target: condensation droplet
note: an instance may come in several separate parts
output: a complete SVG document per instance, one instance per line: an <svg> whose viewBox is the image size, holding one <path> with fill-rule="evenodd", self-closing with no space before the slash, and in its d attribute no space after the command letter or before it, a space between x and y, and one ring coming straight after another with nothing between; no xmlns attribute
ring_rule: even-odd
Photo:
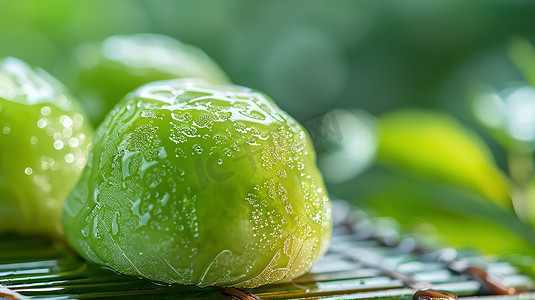
<svg viewBox="0 0 535 300"><path fill-rule="evenodd" d="M60 150L64 147L64 145L62 141L60 140L56 140L53 145L55 149Z"/></svg>
<svg viewBox="0 0 535 300"><path fill-rule="evenodd" d="M57 99L57 100L60 105L60 106L64 106L67 105L68 100L66 96L64 95L60 95Z"/></svg>
<svg viewBox="0 0 535 300"><path fill-rule="evenodd" d="M63 135L66 137L71 137L73 133L73 132L72 128L64 128L62 131Z"/></svg>
<svg viewBox="0 0 535 300"><path fill-rule="evenodd" d="M36 136L31 136L33 137L30 137L30 143L35 145L36 143L37 145L38 139Z"/></svg>
<svg viewBox="0 0 535 300"><path fill-rule="evenodd" d="M176 147L174 151L175 153L175 157L185 157L185 153L183 149L178 147L177 148Z"/></svg>
<svg viewBox="0 0 535 300"><path fill-rule="evenodd" d="M199 145L197 144L193 146L193 151L197 153L198 154L202 154L203 150L203 148Z"/></svg>
<svg viewBox="0 0 535 300"><path fill-rule="evenodd" d="M73 117L74 126L77 128L81 127L83 125L84 119L83 115L79 114L75 114Z"/></svg>
<svg viewBox="0 0 535 300"><path fill-rule="evenodd" d="M46 133L47 135L52 137L53 135L56 131L53 127L47 127L46 129Z"/></svg>
<svg viewBox="0 0 535 300"><path fill-rule="evenodd" d="M73 120L69 117L66 115L62 115L59 119L60 123L66 128L69 128L73 126Z"/></svg>
<svg viewBox="0 0 535 300"><path fill-rule="evenodd" d="M251 145L257 145L256 141L257 140L252 137L251 137L247 139L246 142L247 143Z"/></svg>
<svg viewBox="0 0 535 300"><path fill-rule="evenodd" d="M160 147L158 150L158 158L163 159L167 158L167 153L164 147Z"/></svg>
<svg viewBox="0 0 535 300"><path fill-rule="evenodd" d="M59 168L59 163L56 161L52 161L51 166L50 165L51 170L58 170Z"/></svg>
<svg viewBox="0 0 535 300"><path fill-rule="evenodd" d="M115 235L117 234L119 229L118 228L118 224L117 220L118 216L118 212L117 211L114 215L114 217L112 221L112 234Z"/></svg>
<svg viewBox="0 0 535 300"><path fill-rule="evenodd" d="M152 110L149 109L141 111L141 117L146 118L156 118L155 112Z"/></svg>
<svg viewBox="0 0 535 300"><path fill-rule="evenodd" d="M79 145L79 140L75 137L73 137L69 139L69 146L73 148L78 147Z"/></svg>
<svg viewBox="0 0 535 300"><path fill-rule="evenodd" d="M43 128L48 124L48 120L46 118L42 118L37 121L37 125L39 128Z"/></svg>
<svg viewBox="0 0 535 300"><path fill-rule="evenodd" d="M65 156L65 161L68 163L72 163L74 160L74 155L71 153L67 153Z"/></svg>
<svg viewBox="0 0 535 300"><path fill-rule="evenodd" d="M41 163L41 168L44 170L48 170L50 166L50 163L46 161L45 161Z"/></svg>
<svg viewBox="0 0 535 300"><path fill-rule="evenodd" d="M43 116L48 116L51 112L51 108L47 106L43 106L40 111Z"/></svg>
<svg viewBox="0 0 535 300"><path fill-rule="evenodd" d="M11 129L10 127L6 125L7 126L4 126L2 130L3 134L7 134L6 135L11 133Z"/></svg>
<svg viewBox="0 0 535 300"><path fill-rule="evenodd" d="M94 237L100 239L100 234L98 228L98 215L94 217L93 222L93 226L92 230L93 234Z"/></svg>
<svg viewBox="0 0 535 300"><path fill-rule="evenodd" d="M85 158L79 158L77 162L77 166L80 168L83 168L85 165Z"/></svg>
<svg viewBox="0 0 535 300"><path fill-rule="evenodd" d="M33 169L30 167L26 167L24 171L26 175L31 175L33 173Z"/></svg>

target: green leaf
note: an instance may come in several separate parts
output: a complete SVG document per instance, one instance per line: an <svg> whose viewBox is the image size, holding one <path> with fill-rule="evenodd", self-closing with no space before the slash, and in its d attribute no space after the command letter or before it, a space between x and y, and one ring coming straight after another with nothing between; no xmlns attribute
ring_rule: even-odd
<svg viewBox="0 0 535 300"><path fill-rule="evenodd" d="M354 203L363 208L370 208L380 215L394 218L407 229L411 229L428 234L437 234L445 244L457 247L474 247L489 254L517 253L526 254L532 254L535 249L533 233L524 224L520 222L512 212L504 210L494 203L482 200L480 195L464 190L382 167L376 167L361 176L355 186L359 191L359 196Z"/></svg>
<svg viewBox="0 0 535 300"><path fill-rule="evenodd" d="M495 164L492 154L480 137L466 128L451 116L443 113L423 110L407 109L392 112L379 117L379 133L380 137L378 153L379 161L389 166L415 174L475 191L489 199L503 206L508 206L510 202L507 179Z"/></svg>
<svg viewBox="0 0 535 300"><path fill-rule="evenodd" d="M525 38L520 36L516 36L518 37L513 38L509 45L508 49L509 55L511 59L514 63L521 71L528 81L533 85L535 85L535 49L531 43Z"/></svg>

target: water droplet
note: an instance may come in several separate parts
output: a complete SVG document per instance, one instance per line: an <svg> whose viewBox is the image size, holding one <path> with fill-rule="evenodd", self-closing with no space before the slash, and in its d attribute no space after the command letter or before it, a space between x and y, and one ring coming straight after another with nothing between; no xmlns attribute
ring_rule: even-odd
<svg viewBox="0 0 535 300"><path fill-rule="evenodd" d="M52 162L50 166L51 170L58 170L59 168L59 163L57 161L53 160L52 161Z"/></svg>
<svg viewBox="0 0 535 300"><path fill-rule="evenodd" d="M53 127L47 127L46 129L46 133L47 135L52 137L53 135L56 131Z"/></svg>
<svg viewBox="0 0 535 300"><path fill-rule="evenodd" d="M158 157L161 159L165 159L167 157L167 153L164 147L160 147L158 150Z"/></svg>
<svg viewBox="0 0 535 300"><path fill-rule="evenodd" d="M60 150L64 147L64 145L62 141L60 140L56 140L53 145L55 149Z"/></svg>
<svg viewBox="0 0 535 300"><path fill-rule="evenodd" d="M176 147L174 151L175 153L175 157L185 157L185 153L183 148L177 147Z"/></svg>
<svg viewBox="0 0 535 300"><path fill-rule="evenodd" d="M228 111L221 111L216 113L218 114L218 115L221 120L225 120L229 119L232 115L232 112Z"/></svg>
<svg viewBox="0 0 535 300"><path fill-rule="evenodd" d="M250 137L246 140L247 144L254 145L259 145L256 143L256 139L252 137Z"/></svg>
<svg viewBox="0 0 535 300"><path fill-rule="evenodd" d="M36 136L31 136L33 137L30 137L30 143L35 145L36 143L37 145L38 139Z"/></svg>
<svg viewBox="0 0 535 300"><path fill-rule="evenodd" d="M84 119L83 115L79 114L75 114L73 117L74 125L75 128L79 128L83 125Z"/></svg>
<svg viewBox="0 0 535 300"><path fill-rule="evenodd" d="M149 109L141 111L141 117L146 118L156 118L155 112L153 111L154 110Z"/></svg>
<svg viewBox="0 0 535 300"><path fill-rule="evenodd" d="M179 131L174 131L169 135L169 139L177 144L181 143L185 143L187 140L187 139L184 133Z"/></svg>
<svg viewBox="0 0 535 300"><path fill-rule="evenodd" d="M46 118L42 118L37 121L37 126L40 128L44 128L48 123L48 119Z"/></svg>
<svg viewBox="0 0 535 300"><path fill-rule="evenodd" d="M65 161L68 163L72 163L74 160L74 155L71 153L67 153L65 156Z"/></svg>
<svg viewBox="0 0 535 300"><path fill-rule="evenodd" d="M256 110L251 110L253 111L240 111L240 113L247 117L262 121L266 119L266 116L262 113L261 112Z"/></svg>
<svg viewBox="0 0 535 300"><path fill-rule="evenodd" d="M81 157L83 158L79 158L77 162L77 167L82 168L84 167L86 162L85 158Z"/></svg>
<svg viewBox="0 0 535 300"><path fill-rule="evenodd" d="M11 133L11 127L10 129L9 125L5 125L7 126L4 126L2 130L3 134L7 134L6 135Z"/></svg>
<svg viewBox="0 0 535 300"><path fill-rule="evenodd" d="M196 144L193 147L193 151L198 154L202 154L203 150L203 149L200 145Z"/></svg>
<svg viewBox="0 0 535 300"><path fill-rule="evenodd" d="M98 220L99 216L97 215L96 215L93 220L93 226L92 230L93 234L94 237L100 239L100 234L98 228Z"/></svg>
<svg viewBox="0 0 535 300"><path fill-rule="evenodd" d="M192 118L191 114L186 112L187 113L179 114L175 113L171 113L171 117L175 120L186 123L189 123L192 119Z"/></svg>
<svg viewBox="0 0 535 300"><path fill-rule="evenodd" d="M43 116L48 116L51 112L51 111L50 107L46 106L43 106L40 111Z"/></svg>
<svg viewBox="0 0 535 300"><path fill-rule="evenodd" d="M26 175L31 175L33 173L33 169L30 167L26 167L24 171Z"/></svg>
<svg viewBox="0 0 535 300"><path fill-rule="evenodd" d="M46 161L41 163L41 168L44 170L48 170L50 166L50 163Z"/></svg>
<svg viewBox="0 0 535 300"><path fill-rule="evenodd" d="M69 139L69 146L73 148L78 147L79 145L79 140L75 137L73 137Z"/></svg>
<svg viewBox="0 0 535 300"><path fill-rule="evenodd" d="M73 126L73 120L69 117L66 115L62 115L59 119L60 123L66 128L69 128Z"/></svg>
<svg viewBox="0 0 535 300"><path fill-rule="evenodd" d="M165 193L165 194L160 201L161 205L164 206L165 206L170 198L170 197L169 193Z"/></svg>
<svg viewBox="0 0 535 300"><path fill-rule="evenodd" d="M119 229L118 228L118 223L117 221L119 213L117 212L115 212L112 222L112 234L115 235L117 234Z"/></svg>
<svg viewBox="0 0 535 300"><path fill-rule="evenodd" d="M73 133L73 129L71 128L64 128L62 131L63 135L66 137L71 137Z"/></svg>

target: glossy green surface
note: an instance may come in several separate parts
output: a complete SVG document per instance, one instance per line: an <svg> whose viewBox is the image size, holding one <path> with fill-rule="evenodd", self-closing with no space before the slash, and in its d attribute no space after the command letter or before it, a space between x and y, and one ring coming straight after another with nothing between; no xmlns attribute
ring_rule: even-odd
<svg viewBox="0 0 535 300"><path fill-rule="evenodd" d="M8 57L0 60L0 231L16 231L22 233L43 233L52 234L61 233L60 214L63 201L78 178L85 163L88 147L93 131L84 120L82 112L62 85L43 70L39 68L34 68L15 58Z"/></svg>
<svg viewBox="0 0 535 300"><path fill-rule="evenodd" d="M129 92L146 83L158 80L181 78L200 78L217 83L229 83L228 78L215 62L210 58L199 48L182 43L168 36L153 34L134 34L136 35L113 36L100 43L85 43L75 49L74 58L70 63L74 76L73 89L80 98L93 124L98 125L112 108Z"/></svg>
<svg viewBox="0 0 535 300"><path fill-rule="evenodd" d="M128 95L109 115L99 128L82 178L66 201L63 218L68 239L78 252L89 260L112 267L120 272L169 283L253 287L295 277L305 272L327 249L331 227L331 209L322 178L316 167L314 151L306 130L263 94L240 86L211 84L201 80L177 79L148 84Z"/></svg>

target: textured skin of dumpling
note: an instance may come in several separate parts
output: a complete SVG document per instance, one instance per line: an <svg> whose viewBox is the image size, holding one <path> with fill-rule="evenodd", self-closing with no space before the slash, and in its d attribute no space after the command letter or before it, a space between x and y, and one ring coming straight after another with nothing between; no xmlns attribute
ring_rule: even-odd
<svg viewBox="0 0 535 300"><path fill-rule="evenodd" d="M71 83L73 89L81 100L94 126L100 124L108 113L126 94L144 84L158 80L181 78L199 78L216 83L229 83L228 77L214 61L202 50L194 46L183 43L173 38L164 35L143 33L141 34L112 36L99 43L91 42L85 43L77 47L72 58L69 62L70 70L67 83Z"/></svg>
<svg viewBox="0 0 535 300"><path fill-rule="evenodd" d="M136 275L161 282L203 286L232 286L250 288L283 280L289 280L306 272L327 249L331 230L331 208L321 175L317 170L313 146L305 129L279 108L264 94L239 86L210 84L200 80L178 79L151 83L140 88L123 99L99 128L83 176L69 197L64 208L63 219L69 241L80 254L90 260L110 267L124 274Z"/></svg>

